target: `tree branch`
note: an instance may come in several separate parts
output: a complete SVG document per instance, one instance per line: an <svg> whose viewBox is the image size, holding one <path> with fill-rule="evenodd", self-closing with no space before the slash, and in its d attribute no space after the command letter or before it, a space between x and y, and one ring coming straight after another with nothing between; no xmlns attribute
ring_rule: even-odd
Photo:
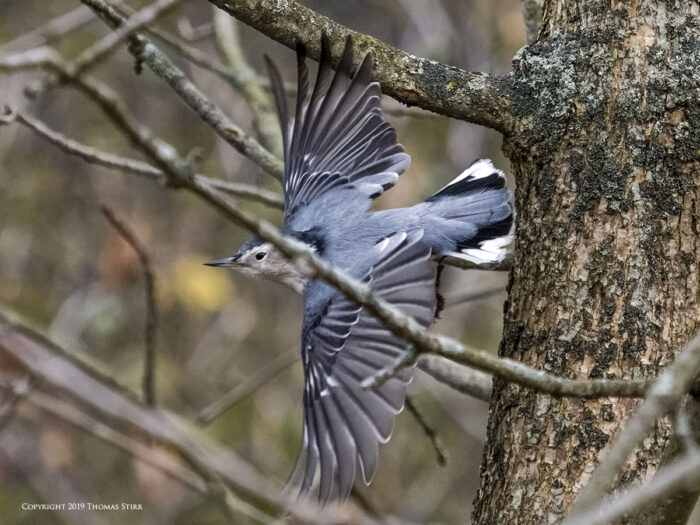
<svg viewBox="0 0 700 525"><path fill-rule="evenodd" d="M447 463L447 457L441 442L436 432L426 421L415 405L411 396L406 395L405 402L405 407L407 410L413 417L416 422L421 428L431 443L436 455L436 459L439 466L444 467Z"/></svg>
<svg viewBox="0 0 700 525"><path fill-rule="evenodd" d="M264 89L257 74L246 61L240 43L238 28L235 20L220 10L212 7L214 26L217 44L228 65L228 69L232 73L233 87L243 98L251 110L253 126L263 144L278 157L282 155L281 135L278 121L269 92Z"/></svg>
<svg viewBox="0 0 700 525"><path fill-rule="evenodd" d="M71 139L60 133L50 128L44 123L26 113L6 107L4 115L0 115L0 123L9 124L15 120L33 131L38 135L67 153L76 156L89 163L141 176L163 184L166 180L166 176L163 171L147 163L111 154L86 145ZM213 178L198 174L194 177L230 195L254 201L283 210L284 202L282 196L275 192L244 183L240 183Z"/></svg>
<svg viewBox="0 0 700 525"><path fill-rule="evenodd" d="M700 450L697 444L700 439L700 399L695 395L691 394L686 397L683 409L678 409L675 421L675 432L663 452L662 460L650 483L652 483L660 476L665 476L668 467L683 459L688 454L697 454ZM637 525L686 525L695 507L700 495L700 483L693 486L681 488L666 496L654 505L645 509L636 509L628 513L628 522Z"/></svg>
<svg viewBox="0 0 700 525"><path fill-rule="evenodd" d="M155 406L156 400L154 383L156 358L155 347L156 336L157 314L154 271L148 253L136 236L134 232L121 221L110 208L105 205L100 205L101 212L118 233L136 253L142 267L146 300L146 316L144 330L145 334L144 338L145 344L142 389L145 403L150 406Z"/></svg>
<svg viewBox="0 0 700 525"><path fill-rule="evenodd" d="M80 27L95 19L93 13L84 6L79 6L70 11L51 20L39 27L33 30L23 34L8 42L2 45L0 49L19 49L39 47Z"/></svg>
<svg viewBox="0 0 700 525"><path fill-rule="evenodd" d="M700 334L698 334L672 364L655 380L648 393L647 397L616 439L612 446L601 452L598 466L588 482L579 495L571 511L571 516L575 516L597 506L606 493L609 486L639 442L660 417L672 409L691 388L700 368Z"/></svg>
<svg viewBox="0 0 700 525"><path fill-rule="evenodd" d="M136 34L129 37L129 50L137 60L137 65L146 64L154 73L165 81L190 107L201 119L211 126L214 131L237 150L257 164L265 171L281 180L283 171L282 162L268 151L258 142L233 123L224 112L203 94L152 42L142 35ZM87 5L106 23L114 28L120 27L127 20L103 0L81 0Z"/></svg>
<svg viewBox="0 0 700 525"><path fill-rule="evenodd" d="M287 508L277 488L264 479L247 463L229 450L217 446L175 414L167 410L150 408L143 405L130 393L116 386L112 380L103 376L84 362L77 361L57 345L16 318L0 310L0 363L5 374L22 377L29 375L34 389L50 396L57 396L67 400L81 411L94 417L113 430L145 444L156 445L173 452L209 484L218 479L245 501L280 515L288 512L304 523L316 523L319 518L328 522L342 522L349 519L342 509L321 511L309 502Z"/></svg>
<svg viewBox="0 0 700 525"><path fill-rule="evenodd" d="M492 376L483 372L459 365L453 362L435 355L426 354L419 357L417 364L418 368L438 381L462 393L483 401L490 402L492 391Z"/></svg>
<svg viewBox="0 0 700 525"><path fill-rule="evenodd" d="M286 352L282 354L242 382L238 384L225 394L207 406L199 412L196 420L199 425L208 425L217 418L224 412L245 397L253 393L263 386L300 359L300 352L295 351L293 352Z"/></svg>
<svg viewBox="0 0 700 525"><path fill-rule="evenodd" d="M511 382L554 396L567 396L588 398L614 396L627 397L642 397L650 382L642 380L574 380L555 376L507 358L500 358L487 352L467 347L450 338L433 335L399 310L373 294L368 286L332 267L304 243L282 235L279 230L266 221L262 221L250 213L237 207L206 182L192 176L189 164L179 157L171 146L151 135L150 130L138 124L126 110L120 100L104 86L81 76L79 86L90 96L99 102L108 115L142 150L155 163L164 168L170 187L187 188L229 219L270 242L295 264L306 276L323 280L357 303L362 305L394 334L412 344L417 353L432 353L485 372L491 373ZM395 374L397 368L412 363L416 357L407 353L398 365L382 371L366 385Z"/></svg>
<svg viewBox="0 0 700 525"><path fill-rule="evenodd" d="M503 84L503 78L480 73L469 73L460 69L406 53L377 39L350 29L292 0L281 2L277 0L208 0L213 4L255 29L292 49L299 40L306 45L310 57L319 60L321 35L324 30L330 37L334 57L340 57L346 35L352 35L355 42L355 63L359 65L362 55L371 49L377 66L376 75L384 93L410 106L415 105L430 111L493 128L507 135L514 129L516 118L511 108L512 102Z"/></svg>
<svg viewBox="0 0 700 525"><path fill-rule="evenodd" d="M73 66L77 75L81 74L102 60L130 37L172 10L184 0L158 0L137 12L115 30L82 52L78 57L73 60Z"/></svg>
<svg viewBox="0 0 700 525"><path fill-rule="evenodd" d="M626 491L615 497L606 497L601 506L601 500L597 500L593 506L589 508L582 514L577 515L564 521L561 525L604 525L612 523L617 519L627 515L631 512L636 512L646 509L664 499L677 493L690 490L697 491L700 484L700 452L693 452L686 455L672 464L660 470L650 483Z"/></svg>

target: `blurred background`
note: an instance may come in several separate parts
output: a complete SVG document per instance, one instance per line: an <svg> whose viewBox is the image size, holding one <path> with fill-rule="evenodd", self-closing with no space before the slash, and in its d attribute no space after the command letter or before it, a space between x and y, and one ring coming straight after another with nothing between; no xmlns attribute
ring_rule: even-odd
<svg viewBox="0 0 700 525"><path fill-rule="evenodd" d="M18 124L0 126L0 303L22 314L66 347L89 356L119 382L140 393L144 345L144 283L137 255L100 213L99 204L108 205L145 245L154 268L158 314L156 388L158 403L192 421L208 406L236 387L235 403L202 430L214 441L242 455L261 475L281 486L292 469L301 439L302 369L298 361L302 300L284 287L201 265L205 261L232 255L249 234L229 222L194 197L133 176L101 168L69 156ZM20 402L15 415L0 432L0 524L102 523L189 524L226 522L218 505L152 467L29 404ZM459 394L418 371L409 391L417 408L437 433L447 454L447 465L439 467L432 444L407 410L398 417L392 441L381 448L379 471L371 487L357 486L358 497L368 514L380 522L465 523L477 486L487 415L487 404ZM526 37L518 0L360 0L308 1L303 4L349 27L377 37L408 52L474 71L503 74ZM138 119L184 153L197 149L201 173L279 191L278 184L216 136L162 81L146 70L136 77L131 57L123 48L92 71L119 92ZM509 164L500 151L500 135L484 128L405 107L385 97L386 115L412 158L412 167L381 200L379 207L408 206L429 196L478 158L489 157L506 172ZM56 89L30 102L23 95L23 87L45 76L40 71L0 76L0 104L21 108L70 137L109 152L139 159L139 155L96 107L70 86ZM442 282L448 306L434 330L483 349L497 351L507 273L447 269ZM5 0L0 1L0 51L19 51L43 42L21 36L80 5L75 1L32 2ZM190 0L156 24L219 61L210 4L202 0ZM251 134L251 114L245 102L221 79L160 45L200 88ZM262 74L262 53L273 56L287 81L295 81L294 52L240 24L241 47L251 66ZM20 510L21 502L142 503L143 512L35 513ZM108 32L103 23L92 18L64 36L47 42L71 58ZM243 205L275 223L281 215L272 209L240 200ZM135 9L148 3L131 2Z"/></svg>

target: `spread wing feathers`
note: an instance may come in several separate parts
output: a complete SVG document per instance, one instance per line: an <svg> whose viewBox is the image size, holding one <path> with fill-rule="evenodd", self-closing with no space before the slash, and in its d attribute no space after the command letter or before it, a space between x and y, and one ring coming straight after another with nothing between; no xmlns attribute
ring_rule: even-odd
<svg viewBox="0 0 700 525"><path fill-rule="evenodd" d="M283 134L285 165L284 189L285 197L285 218L291 216L298 207L309 203L322 194L334 188L351 185L372 199L394 185L399 177L409 166L410 158L397 143L394 129L382 119L379 83L372 82L373 60L370 54L366 55L354 76L352 75L353 63L353 41L348 38L336 72L332 69L332 59L328 37L323 33L319 70L311 96L307 97L309 84L304 45L297 44L298 83L295 116L290 123L281 76L269 57L265 57Z"/></svg>
<svg viewBox="0 0 700 525"><path fill-rule="evenodd" d="M376 470L379 442L386 442L391 435L394 419L403 407L406 387L412 378L412 369L405 369L375 390L363 390L362 381L395 361L406 348L406 343L392 334L377 320L336 291L318 319L306 320L302 346L306 382L303 407L303 440L300 453L288 487L299 486L299 496L307 493L312 487L319 469L318 496L323 505L331 499L343 499L349 495L356 475L356 463L360 465L365 483L369 484ZM377 244L370 256L375 262L364 278L378 295L411 316L424 327L433 323L436 307L435 266L430 260L430 249L420 243L422 230L409 233L396 233Z"/></svg>

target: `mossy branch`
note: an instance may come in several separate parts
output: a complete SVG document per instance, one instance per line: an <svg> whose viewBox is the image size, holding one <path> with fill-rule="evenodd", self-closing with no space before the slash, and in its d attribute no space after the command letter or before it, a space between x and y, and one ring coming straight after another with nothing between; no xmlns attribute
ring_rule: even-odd
<svg viewBox="0 0 700 525"><path fill-rule="evenodd" d="M271 38L293 49L299 40L305 44L311 58L319 60L321 35L325 31L330 37L333 57L341 57L346 36L352 35L355 43L355 63L359 64L362 56L370 50L376 63L376 78L380 83L384 93L409 106L417 106L440 114L478 124L509 134L514 129L515 117L504 78L481 73L467 72L461 69L407 53L373 37L350 29L292 0L208 0L213 4L250 26Z"/></svg>

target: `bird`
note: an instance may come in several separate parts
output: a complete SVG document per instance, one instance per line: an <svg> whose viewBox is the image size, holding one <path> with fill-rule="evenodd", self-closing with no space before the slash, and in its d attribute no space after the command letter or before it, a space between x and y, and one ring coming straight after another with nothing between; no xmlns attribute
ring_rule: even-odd
<svg viewBox="0 0 700 525"><path fill-rule="evenodd" d="M297 43L297 85L295 114L290 118L282 76L271 58L264 57L281 129L284 159L284 209L281 232L303 242L333 265L370 286L372 291L426 328L434 322L441 303L437 285L440 261L449 255L479 264L501 262L514 235L514 204L503 173L487 159L478 160L426 200L411 207L372 211L372 201L391 188L409 167L411 158L397 141L396 130L382 117L380 84L374 80L374 58L368 51L357 68L353 69L354 43L350 35L334 71L329 36L322 34L318 73L310 96L305 44ZM232 256L204 264L232 268L246 275L276 280L304 296L304 312L301 334L301 351L304 376L302 445L288 484L301 497L315 490L320 504L347 499L359 474L369 486L377 469L379 444L389 441L397 414L402 410L414 368L405 368L380 386L365 390L360 384L400 357L409 347L370 314L325 282L307 278L270 243L254 235Z"/></svg>

